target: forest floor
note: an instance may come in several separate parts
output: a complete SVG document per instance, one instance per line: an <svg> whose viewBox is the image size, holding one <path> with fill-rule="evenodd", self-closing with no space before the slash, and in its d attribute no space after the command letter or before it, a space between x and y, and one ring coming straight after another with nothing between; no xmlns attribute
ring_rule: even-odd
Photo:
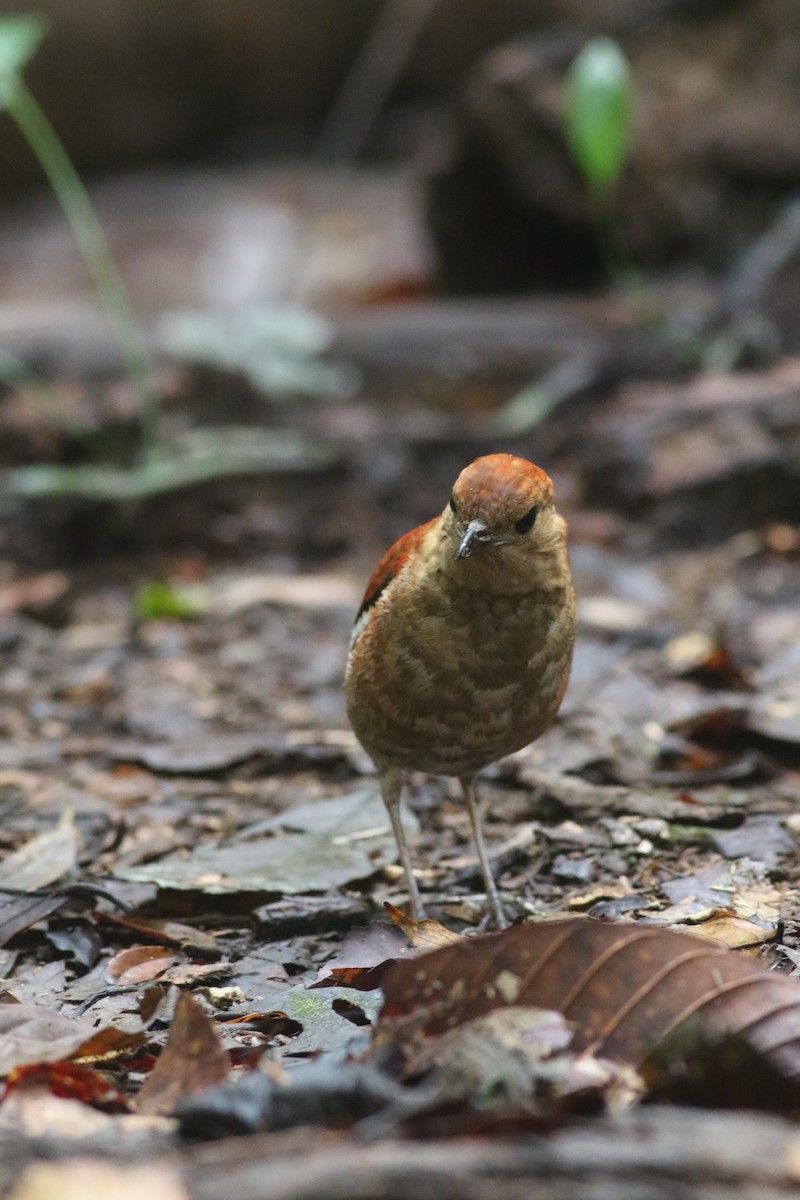
<svg viewBox="0 0 800 1200"><path fill-rule="evenodd" d="M239 372L177 364L158 350L169 428L236 422L280 440L305 439L291 469L207 482L123 504L82 499L5 500L0 590L0 1069L9 1082L0 1110L0 1186L18 1198L101 1186L108 1195L203 1196L283 1196L521 1195L533 1178L547 1179L551 1195L665 1195L679 1181L695 1197L745 1185L768 1197L797 1182L800 1143L788 1116L638 1107L637 1088L613 1074L577 1088L581 1104L539 1096L497 1109L486 1101L487 1078L428 1098L421 1118L412 1083L377 1099L355 1064L371 1063L387 1088L400 1086L370 1045L382 998L358 972L448 941L441 929L392 924L383 905L404 906L403 881L373 773L345 720L342 680L350 624L372 564L394 537L443 508L456 473L477 453L510 448L549 468L569 526L580 626L573 676L555 729L531 747L487 770L480 782L493 861L508 914L515 922L589 916L639 929L695 932L789 979L798 970L800 533L791 521L799 366L788 358L741 374L674 370L617 299L459 303L388 295L379 303L337 309L330 361L355 372L347 399L261 400ZM418 778L406 817L429 913L456 937L472 938L482 921L483 897L466 814L447 780ZM124 448L136 433L125 386L111 383L102 334L75 334L75 308L62 302L60 336L23 325L21 297L5 328L17 351L69 341L77 357L54 382L69 411ZM507 433L496 416L504 401L561 354L596 371L595 382L523 432ZM75 455L71 435L51 429L27 394L10 392L4 403L5 467ZM266 1093L225 1093L199 1116L188 1102L207 1086L258 1076ZM308 988L334 967L352 969L349 987ZM274 1097L312 1066L286 1111ZM740 1066L705 1101L724 1106ZM625 979L607 977L617 1008L625 1006ZM798 1106L792 1091L772 1105L785 1115ZM562 978L577 976L581 960L563 959ZM368 1122L394 1104L383 1128Z"/></svg>

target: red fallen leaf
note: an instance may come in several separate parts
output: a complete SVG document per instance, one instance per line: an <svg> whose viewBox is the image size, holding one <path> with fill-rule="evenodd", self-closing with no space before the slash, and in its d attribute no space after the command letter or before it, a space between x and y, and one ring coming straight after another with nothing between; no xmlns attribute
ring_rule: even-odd
<svg viewBox="0 0 800 1200"><path fill-rule="evenodd" d="M94 1069L65 1061L57 1061L49 1063L37 1063L17 1068L9 1074L5 1087L4 1099L13 1092L25 1087L43 1087L59 1098L74 1099L107 1112L128 1112L128 1104L124 1096L113 1083L100 1072Z"/></svg>
<svg viewBox="0 0 800 1200"><path fill-rule="evenodd" d="M121 951L110 960L106 968L105 977L111 982L121 985L136 984L153 980L164 974L168 969L179 961L179 956L172 950L164 946L150 945L131 947Z"/></svg>
<svg viewBox="0 0 800 1200"><path fill-rule="evenodd" d="M385 1000L378 1024L378 1034L391 1042L400 1026L424 1035L437 1035L494 1009L512 1005L559 1010L574 1026L574 1047L639 1066L666 1036L689 1018L702 1021L710 1036L739 1033L787 1076L800 1076L800 987L795 979L769 972L740 955L696 937L649 926L597 922L590 919L568 919L514 927L499 933L464 940L409 961L398 961L386 972L383 982Z"/></svg>
<svg viewBox="0 0 800 1200"><path fill-rule="evenodd" d="M222 1046L214 1023L188 992L181 992L176 1005L174 1016L168 1039L155 1067L141 1088L135 1100L136 1112L150 1114L164 1114L173 1112L178 1101L224 1081L227 1077L230 1064L229 1057Z"/></svg>

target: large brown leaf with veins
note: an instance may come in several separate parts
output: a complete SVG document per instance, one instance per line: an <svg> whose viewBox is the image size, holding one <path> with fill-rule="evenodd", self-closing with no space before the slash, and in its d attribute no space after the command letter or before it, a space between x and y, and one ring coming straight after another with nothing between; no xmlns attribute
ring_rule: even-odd
<svg viewBox="0 0 800 1200"><path fill-rule="evenodd" d="M397 960L383 980L385 1001L378 1028L389 1037L395 1024L412 1017L416 1032L434 1036L501 1006L520 1005L559 1010L574 1027L574 1049L591 1048L598 1054L640 1065L663 1038L689 1017L699 1018L710 1035L737 1033L768 1056L783 1073L800 1077L800 987L795 979L770 972L743 957L703 939L648 926L570 919L519 926L480 938L465 939L410 960Z"/></svg>

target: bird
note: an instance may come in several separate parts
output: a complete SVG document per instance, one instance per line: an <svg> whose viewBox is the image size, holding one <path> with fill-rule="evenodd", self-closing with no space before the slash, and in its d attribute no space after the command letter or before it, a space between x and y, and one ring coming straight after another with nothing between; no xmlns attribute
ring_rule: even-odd
<svg viewBox="0 0 800 1200"><path fill-rule="evenodd" d="M486 891L487 917L502 929L505 917L484 839L474 779L481 769L533 742L552 724L567 688L575 639L575 599L567 549L566 524L555 508L552 481L545 471L526 459L501 452L477 458L460 472L443 513L405 534L382 556L370 577L353 628L344 680L348 715L354 734L374 764L405 877L413 919L424 919L425 913L400 815L403 786L410 771L459 778Z"/></svg>

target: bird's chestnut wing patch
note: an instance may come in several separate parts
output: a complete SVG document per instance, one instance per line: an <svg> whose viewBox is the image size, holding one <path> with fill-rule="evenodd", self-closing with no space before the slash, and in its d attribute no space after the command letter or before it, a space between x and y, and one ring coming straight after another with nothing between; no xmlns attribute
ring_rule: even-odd
<svg viewBox="0 0 800 1200"><path fill-rule="evenodd" d="M412 530L403 536L390 547L378 562L369 581L356 617L355 625L363 624L363 619L392 581L400 572L422 541L431 525L440 518L433 518L432 520Z"/></svg>

